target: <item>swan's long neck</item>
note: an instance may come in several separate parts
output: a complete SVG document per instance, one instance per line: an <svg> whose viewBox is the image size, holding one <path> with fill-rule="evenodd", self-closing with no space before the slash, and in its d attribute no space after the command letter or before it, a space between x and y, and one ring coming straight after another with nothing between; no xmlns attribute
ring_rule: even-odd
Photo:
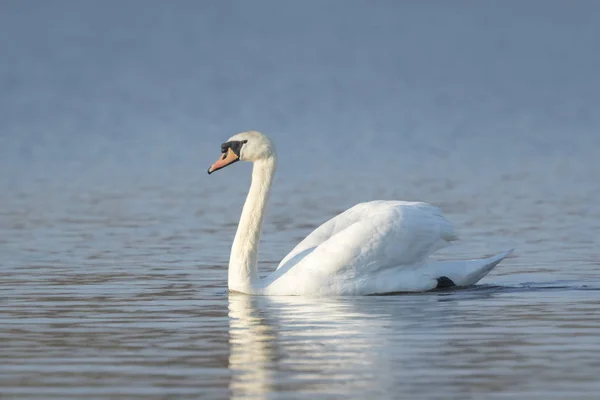
<svg viewBox="0 0 600 400"><path fill-rule="evenodd" d="M244 205L231 251L228 275L228 286L230 290L246 293L251 293L257 288L259 279L258 272L257 259L264 215L276 167L276 158L274 155L266 159L254 161L251 186L246 201Z"/></svg>

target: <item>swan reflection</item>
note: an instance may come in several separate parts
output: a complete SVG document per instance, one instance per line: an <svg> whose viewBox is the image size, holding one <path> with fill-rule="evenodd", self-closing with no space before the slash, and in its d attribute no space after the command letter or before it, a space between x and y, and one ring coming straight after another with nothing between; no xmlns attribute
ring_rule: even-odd
<svg viewBox="0 0 600 400"><path fill-rule="evenodd" d="M256 297L232 293L229 297L230 347L229 367L232 373L230 388L233 398L251 397L262 398L275 391L280 392L299 390L331 395L347 393L351 390L385 392L394 384L390 374L379 374L375 371L390 369L399 356L411 359L417 354L411 348L411 343L402 340L403 332L425 328L427 315L440 313L439 302L436 296L409 296L404 303L371 298L355 299L344 298Z"/></svg>

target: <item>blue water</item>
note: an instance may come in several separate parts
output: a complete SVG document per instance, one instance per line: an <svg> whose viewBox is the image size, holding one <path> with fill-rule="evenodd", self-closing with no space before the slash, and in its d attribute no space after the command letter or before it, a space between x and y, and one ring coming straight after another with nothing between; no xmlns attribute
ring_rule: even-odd
<svg viewBox="0 0 600 400"><path fill-rule="evenodd" d="M600 145L600 5L592 1L465 2L329 1L284 2L270 1L54 1L50 2L5 0L0 3L0 338L0 393L3 398L366 398L595 398L598 389L600 242L600 195L598 149ZM226 293L228 253L249 182L250 166L240 163L208 177L205 169L219 157L220 144L237 131L259 129L274 139L280 161L261 245L260 268L265 274L313 228L357 202L375 199L422 200L437 204L457 227L462 241L438 254L440 258L478 257L514 247L518 250L473 289L432 294L349 299L258 299Z"/></svg>

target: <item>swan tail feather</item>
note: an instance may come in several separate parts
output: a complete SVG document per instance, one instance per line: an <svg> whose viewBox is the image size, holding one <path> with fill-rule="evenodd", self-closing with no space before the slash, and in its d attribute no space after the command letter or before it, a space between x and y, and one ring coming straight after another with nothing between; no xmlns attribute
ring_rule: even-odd
<svg viewBox="0 0 600 400"><path fill-rule="evenodd" d="M452 282L455 286L470 286L475 284L483 278L497 265L508 256L513 253L514 249L509 250L488 258L463 261L444 261L439 263L439 268L437 268L438 275L437 280L438 287L451 287L448 281Z"/></svg>

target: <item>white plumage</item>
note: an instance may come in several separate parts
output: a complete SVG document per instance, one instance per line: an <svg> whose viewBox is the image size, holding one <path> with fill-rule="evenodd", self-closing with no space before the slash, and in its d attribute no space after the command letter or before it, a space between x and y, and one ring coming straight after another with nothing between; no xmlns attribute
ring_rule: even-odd
<svg viewBox="0 0 600 400"><path fill-rule="evenodd" d="M443 216L439 208L422 202L375 201L358 204L328 221L313 231L284 258L274 272L261 281L258 277L257 256L263 217L276 165L275 149L268 137L252 130L234 136L223 146L236 148L237 154L230 149L209 169L210 173L240 159L254 162L252 183L242 214L232 249L229 268L229 289L250 294L323 296L340 295L362 295L432 290L436 288L441 279L461 287L475 284L503 259L510 254L512 250L487 259L452 261L434 261L428 257L457 238L453 227Z"/></svg>

